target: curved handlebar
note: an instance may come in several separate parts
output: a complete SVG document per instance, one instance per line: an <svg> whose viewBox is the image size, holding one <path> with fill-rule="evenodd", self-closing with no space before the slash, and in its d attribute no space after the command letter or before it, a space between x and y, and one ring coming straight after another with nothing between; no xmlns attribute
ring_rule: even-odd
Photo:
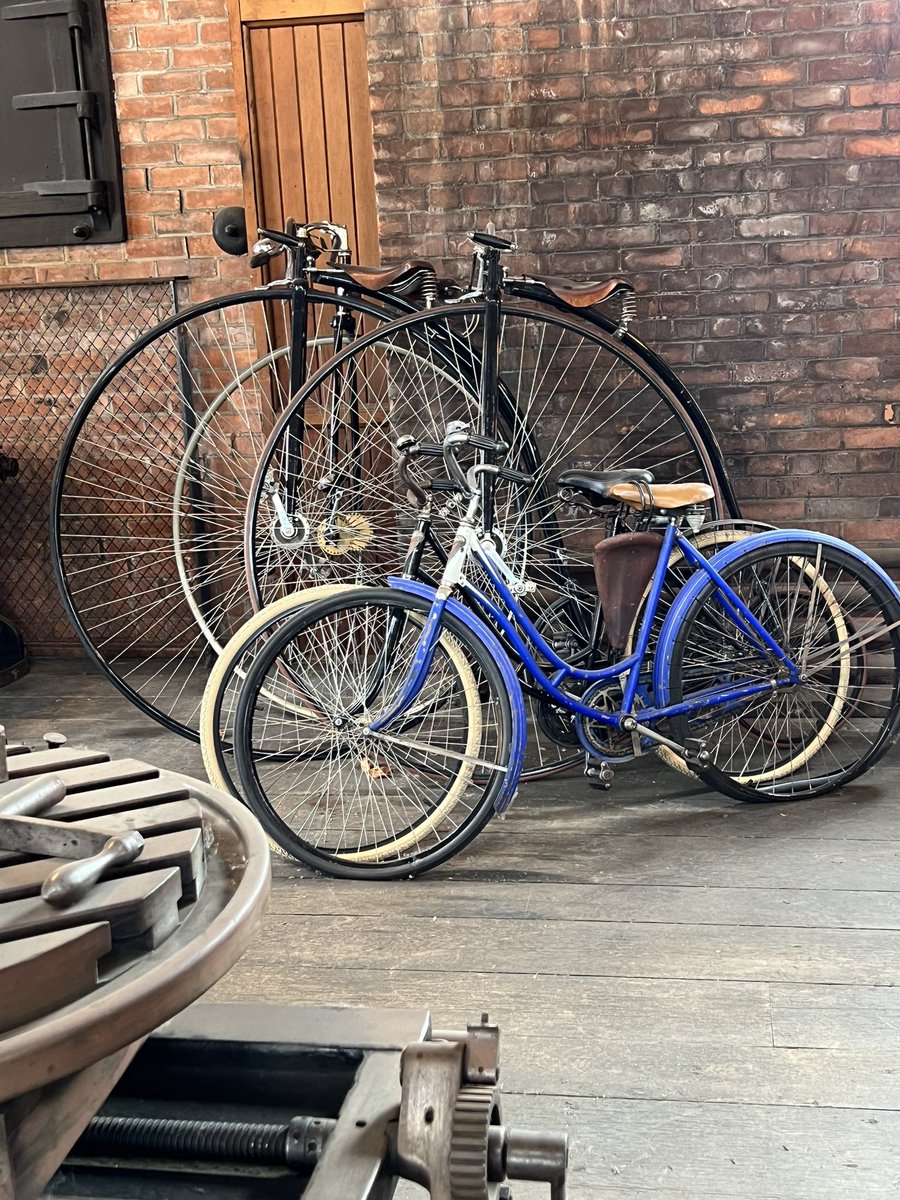
<svg viewBox="0 0 900 1200"><path fill-rule="evenodd" d="M428 502L424 490L409 476L407 468L411 458L417 455L443 458L450 479L440 481L440 490L447 490L451 482L462 494L471 495L477 491L477 475L490 474L498 478L525 486L532 486L536 481L533 476L491 463L476 463L466 471L459 460L459 452L467 446L500 455L507 454L510 448L507 443L470 432L468 422L456 421L448 424L442 443L419 442L409 434L395 441L395 447L401 454L398 470L402 480L419 504Z"/></svg>
<svg viewBox="0 0 900 1200"><path fill-rule="evenodd" d="M349 253L348 231L346 227L329 222L314 222L304 225L296 225L291 219L285 232L259 228L260 239L251 248L250 267L259 267L285 250L310 256L324 253L344 255ZM329 240L329 244L316 244L316 235L322 235Z"/></svg>

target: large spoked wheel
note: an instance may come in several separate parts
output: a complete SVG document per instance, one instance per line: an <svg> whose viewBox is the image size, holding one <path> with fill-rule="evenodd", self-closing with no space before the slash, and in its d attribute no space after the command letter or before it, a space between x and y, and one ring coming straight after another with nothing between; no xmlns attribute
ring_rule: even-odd
<svg viewBox="0 0 900 1200"><path fill-rule="evenodd" d="M390 446L405 433L426 441L440 441L449 420L467 420L480 429L479 390L483 349L484 305L473 303L447 306L394 321L337 355L313 378L273 430L253 481L247 514L246 551L250 587L258 607L297 587L330 579L364 582L381 580L386 565L394 563L411 519L408 502L391 475ZM506 303L500 333L497 433L512 446L506 464L538 477L534 486L497 483L494 529L512 567L538 585L535 602L539 609L556 600L573 580L590 579L590 554L597 535L597 516L571 508L557 497L556 479L565 468L651 467L659 482L704 481L714 487L713 515L724 515L724 499L709 452L680 399L632 350L611 334L573 318ZM278 535L279 503L299 527L315 533L292 542ZM308 412L336 413L330 430L310 428ZM446 501L446 532L452 529L462 509L452 495ZM441 460L421 460L423 478L443 475ZM300 452L297 433L306 439Z"/></svg>
<svg viewBox="0 0 900 1200"><path fill-rule="evenodd" d="M415 515L393 472L393 442L402 435L437 443L450 420L465 420L478 430L484 306L474 303L446 307L400 320L366 337L330 361L310 382L273 430L254 479L247 514L245 553L251 594L258 609L298 588L330 582L378 583L401 559ZM497 432L511 447L506 463L538 478L534 485L496 484L494 532L513 571L538 586L528 605L538 625L582 621L584 587L591 579L590 553L598 534L596 515L572 509L557 497L556 479L567 467L602 468L651 465L658 481L707 481L714 487L713 514L725 512L720 483L705 442L680 399L634 350L609 333L576 319L507 303L500 336ZM569 718L528 697L533 734L523 780L546 778L577 764L583 758ZM436 546L445 546L462 512L462 501L446 493L434 524ZM441 460L419 460L422 483L444 474ZM441 565L440 551L425 556L423 568L436 575ZM309 413L330 413L330 422L310 423ZM282 532L281 515L287 514L288 537ZM475 570L473 583L486 586Z"/></svg>
<svg viewBox="0 0 900 1200"><path fill-rule="evenodd" d="M890 747L900 727L900 606L894 587L867 562L839 545L810 535L740 553L719 572L802 671L802 682L778 687L785 674L775 657L725 615L712 582L697 590L673 636L668 686L670 703L679 703L707 689L725 688L741 681L771 680L771 691L670 719L675 740L702 739L711 758L710 766L694 770L705 783L732 797L748 801L782 800L826 794L853 780L874 765Z"/></svg>
<svg viewBox="0 0 900 1200"><path fill-rule="evenodd" d="M242 293L193 306L150 329L106 369L83 401L66 436L54 478L51 499L51 544L54 567L67 612L90 656L129 700L169 729L196 739L201 695L210 664L234 630L254 610L247 599L242 548L244 513L252 475L269 433L297 386L334 352L337 299L333 294L308 292L306 324L292 329L295 292L278 287ZM349 323L340 337L366 332L392 315L374 305L341 298Z"/></svg>
<svg viewBox="0 0 900 1200"><path fill-rule="evenodd" d="M216 659L209 674L204 692L200 718L200 739L205 768L210 782L240 798L240 786L234 762L234 720L241 688L256 656L276 629L304 605L337 594L355 590L352 584L327 584L283 596L249 618L233 636ZM523 680L523 696L528 732L524 767L519 782L526 783L551 777L581 764L584 757L568 713L556 713L542 694ZM574 633L567 619L568 609L561 611L548 610L542 630L560 649L559 640L584 635ZM585 600L585 620L590 617Z"/></svg>
<svg viewBox="0 0 900 1200"><path fill-rule="evenodd" d="M386 589L362 589L305 605L269 637L246 672L234 720L234 751L241 794L281 851L323 872L346 878L393 878L418 874L441 863L468 844L492 816L494 801L501 792L510 751L512 720L509 695L494 659L471 629L449 613L422 683L410 705L379 730L370 728L380 714L389 714L406 680L430 603Z"/></svg>

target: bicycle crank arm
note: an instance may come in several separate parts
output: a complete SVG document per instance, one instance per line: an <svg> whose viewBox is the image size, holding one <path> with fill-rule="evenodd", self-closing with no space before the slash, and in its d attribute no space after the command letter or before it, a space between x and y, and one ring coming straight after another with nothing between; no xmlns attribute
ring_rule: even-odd
<svg viewBox="0 0 900 1200"><path fill-rule="evenodd" d="M278 492L278 486L268 475L261 491L268 497L271 508L274 510L280 536L285 539L293 538L296 533L296 529Z"/></svg>
<svg viewBox="0 0 900 1200"><path fill-rule="evenodd" d="M632 717L625 717L621 723L622 729L652 741L673 751L683 758L688 765L702 767L710 764L711 757L703 740L687 745L682 745L651 728L643 725Z"/></svg>

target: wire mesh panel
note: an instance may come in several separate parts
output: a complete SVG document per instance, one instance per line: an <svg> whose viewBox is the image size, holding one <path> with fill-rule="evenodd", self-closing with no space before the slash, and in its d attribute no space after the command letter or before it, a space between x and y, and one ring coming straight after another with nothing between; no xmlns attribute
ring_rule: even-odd
<svg viewBox="0 0 900 1200"><path fill-rule="evenodd" d="M175 284L169 281L147 283L11 289L0 290L0 453L18 461L18 472L0 483L0 611L19 627L32 654L73 652L79 643L65 616L53 578L48 551L48 502L53 470L63 436L80 400L106 365L138 335L171 313L175 306ZM148 402L164 381L144 380Z"/></svg>

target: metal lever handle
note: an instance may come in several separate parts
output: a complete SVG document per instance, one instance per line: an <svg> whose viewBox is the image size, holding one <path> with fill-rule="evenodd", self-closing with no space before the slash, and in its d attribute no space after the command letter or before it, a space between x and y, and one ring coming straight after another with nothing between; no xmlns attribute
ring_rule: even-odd
<svg viewBox="0 0 900 1200"><path fill-rule="evenodd" d="M44 882L41 893L44 900L55 907L66 907L83 898L108 870L128 864L138 857L144 846L144 839L138 831L130 831L124 834L112 836L96 855L60 866L50 874Z"/></svg>
<svg viewBox="0 0 900 1200"><path fill-rule="evenodd" d="M29 781L0 799L0 818L16 816L36 816L63 800L66 795L66 784L57 776L45 776Z"/></svg>

